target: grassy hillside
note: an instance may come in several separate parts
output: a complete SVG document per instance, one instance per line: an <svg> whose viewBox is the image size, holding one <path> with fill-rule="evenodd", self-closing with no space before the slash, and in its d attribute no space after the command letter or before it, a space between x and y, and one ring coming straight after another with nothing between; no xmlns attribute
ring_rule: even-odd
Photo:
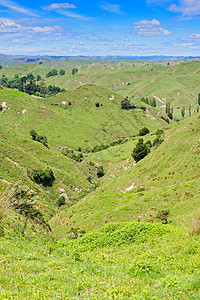
<svg viewBox="0 0 200 300"><path fill-rule="evenodd" d="M200 213L199 209L200 161L200 146L199 133L200 115L196 114L177 123L172 122L168 124L161 119L166 101L170 100L175 105L174 114L178 119L179 107L190 104L195 105L199 87L200 62L194 62L175 65L145 65L141 67L120 65L92 66L81 66L77 75L71 76L71 68L67 69L66 75L52 77L46 80L47 84L63 85L69 90L50 98L33 97L15 90L4 89L0 90L0 145L0 299L147 299L189 299L196 300L200 298L199 269L199 253ZM136 164L131 154L138 141L139 130L145 126L151 131L143 137L145 142L156 140L156 130L163 128L163 141L158 147L153 146L150 153ZM49 68L32 65L0 70L0 75L12 76L17 73L21 76L31 72L44 78ZM142 109L121 110L121 102L126 95L139 107L145 104L140 101L141 96L155 97L157 102L156 109L146 105L146 111ZM74 150L75 155L83 153L83 162L78 162L62 154L61 149ZM47 137L48 147L30 137L30 130L35 130L39 136L43 135ZM54 176L49 180L43 180L45 168L50 168ZM103 166L105 173L103 177L97 179L97 170L98 166ZM58 202L61 196L65 198L65 205L59 207ZM94 146L105 147L106 149L96 152ZM35 170L41 181L34 179ZM126 142L120 145L119 138Z"/></svg>
<svg viewBox="0 0 200 300"><path fill-rule="evenodd" d="M200 90L200 61L193 61L191 62L181 62L177 64L165 65L167 64L148 64L138 65L136 64L126 65L122 63L111 65L92 65L86 66L79 64L76 65L79 71L76 75L72 75L72 67L64 67L66 72L64 76L59 75L47 78L46 75L53 67L30 64L17 67L3 68L5 69L0 70L0 76L4 75L10 78L17 74L23 76L32 73L35 75L40 75L47 85L55 85L68 90L72 90L82 85L93 84L105 87L124 96L134 97L134 101L138 101L142 97L155 97L157 104L157 106L164 110L167 101L172 102L174 109L174 116L179 119L181 118L181 109L184 105L186 108L186 116L190 115L189 114L188 106L192 105L192 114L196 111L197 101L197 97ZM58 71L63 67L61 65L58 69Z"/></svg>
<svg viewBox="0 0 200 300"><path fill-rule="evenodd" d="M165 130L165 140L160 146L135 165L133 160L126 149L122 155L126 155L126 160L122 161L121 164L114 168L103 177L101 187L92 193L68 210L68 212L54 217L51 222L60 235L64 227L59 225L63 217L69 220L68 226L80 227L90 231L101 226L106 223L117 221L130 221L135 220L152 222L161 220L157 217L160 211L165 210L170 210L169 221L175 224L180 224L187 222L187 218L194 218L198 216L199 198L199 156L200 152L199 137L199 114L183 122L175 124L169 130ZM106 161L102 159L103 153L95 153L95 160L99 156L98 161L106 165ZM120 146L120 149L131 146L128 144ZM109 148L105 152L105 157L108 157Z"/></svg>
<svg viewBox="0 0 200 300"><path fill-rule="evenodd" d="M12 126L15 130L28 136L30 130L34 129L40 134L45 134L48 139L49 145L57 149L61 146L66 146L74 148L81 147L93 147L97 144L105 143L113 141L122 136L131 136L135 134L144 126L146 126L153 130L160 126L165 125L164 121L160 119L161 113L150 109L148 114L140 110L135 110L125 111L121 110L121 102L124 98L106 89L94 86L83 86L73 91L61 93L56 96L51 98L39 99L14 90L0 90L0 102L6 102L10 109L0 114L2 122ZM98 102L100 107L95 107Z"/></svg>
<svg viewBox="0 0 200 300"><path fill-rule="evenodd" d="M104 299L163 299L187 299L198 300L200 295L199 274L199 237L190 235L188 231L181 227L177 228L160 224L125 223L125 224L116 223L105 227L100 230L71 242L66 243L38 233L35 227L35 233L31 235L28 229L25 238L19 233L14 235L6 233L4 237L0 239L0 257L1 263L0 280L1 288L0 295L1 299Z"/></svg>

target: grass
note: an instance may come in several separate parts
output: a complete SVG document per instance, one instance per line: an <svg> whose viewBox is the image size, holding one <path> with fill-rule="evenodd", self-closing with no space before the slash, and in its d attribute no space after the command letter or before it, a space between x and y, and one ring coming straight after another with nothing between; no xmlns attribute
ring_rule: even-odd
<svg viewBox="0 0 200 300"><path fill-rule="evenodd" d="M44 99L35 98L14 90L0 90L0 103L6 102L10 109L0 112L0 194L0 299L178 299L182 300L189 299L196 300L200 298L199 269L200 262L199 255L199 156L200 152L199 135L199 113L178 123L167 123L161 120L162 113L159 108L169 99L175 104L175 116L178 118L178 105L194 104L198 91L199 61L171 66L160 65L126 66L122 65L82 66L76 76L70 75L70 68L66 70L66 75L48 79L47 83L51 83L77 89L59 94L53 97ZM25 185L37 193L34 197L36 209L43 213L44 220L50 224L52 233L36 219L31 219L30 215L16 213L8 200L10 194L15 185ZM144 137L145 142L155 140L155 130L164 128L164 142L136 165L130 154L137 142L139 130L145 126L150 129L150 133ZM141 106L140 97L154 95L161 98L163 104L157 99L158 108L154 109L148 106L146 112L141 110L121 111L120 104L126 94L134 97L130 100ZM53 185L46 187L35 183L26 175L29 168L44 169L49 166L53 171L55 178ZM43 77L50 68L32 65L25 66L15 69L11 68L0 70L11 77L14 72L24 75L30 71ZM64 146L75 150L82 148L84 159L82 163L78 163L66 157L59 151ZM117 145L96 153L86 153L86 149L115 141L120 137L125 137L129 140L122 145ZM28 132L33 129L40 135L46 135L50 149L31 139ZM60 192L65 190L70 202L60 208L55 204ZM99 165L103 165L106 175L99 179L96 178L96 170ZM161 214L164 209L170 211L166 225L161 224ZM92 185L87 179L89 173L95 178ZM83 236L73 241L74 233ZM83 86L82 83L97 84ZM100 103L100 107L96 107L96 102Z"/></svg>
<svg viewBox="0 0 200 300"><path fill-rule="evenodd" d="M199 138L198 134L199 128L199 114L192 118L188 119L180 124L175 124L169 129L165 131L165 140L161 145L142 160L135 165L131 157L130 144L126 143L122 146L125 149L123 153L127 159L117 164L107 162L107 158L114 152L109 153L109 149L103 151L99 153L91 154L91 158L104 165L107 169L106 174L101 181L101 186L94 191L68 210L56 216L51 221L56 231L60 236L63 229L66 230L69 226L78 227L91 231L96 228L100 228L103 224L118 221L123 222L137 220L154 222L158 221L156 217L159 211L166 209L171 211L169 220L174 224L181 224L187 216L195 216L199 203ZM68 225L62 226L61 219L68 217ZM90 160L90 153L86 159ZM121 149L121 145L116 148ZM118 151L120 156L121 150ZM129 191L126 189L131 187Z"/></svg>
<svg viewBox="0 0 200 300"><path fill-rule="evenodd" d="M2 299L105 299L162 299L198 299L200 295L199 274L199 240L197 236L192 237L183 227L176 228L159 224L113 224L105 227L98 231L68 243L53 240L50 236L37 238L37 234L27 237L7 235L0 240L0 248L1 272L0 281L1 289L0 294ZM115 244L115 239L112 243L110 236L123 236L122 242ZM130 240L131 235L136 238ZM136 231L134 235L133 227Z"/></svg>

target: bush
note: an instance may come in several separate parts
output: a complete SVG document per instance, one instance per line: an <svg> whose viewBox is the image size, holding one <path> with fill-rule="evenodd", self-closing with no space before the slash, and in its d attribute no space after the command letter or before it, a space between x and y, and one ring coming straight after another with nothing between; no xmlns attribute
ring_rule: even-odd
<svg viewBox="0 0 200 300"><path fill-rule="evenodd" d="M143 139L139 139L137 144L136 145L136 146L133 150L132 154L131 154L134 159L136 162L136 163L142 159L147 155L151 152L150 151L148 147L143 143Z"/></svg>
<svg viewBox="0 0 200 300"><path fill-rule="evenodd" d="M29 177L34 181L39 184L42 184L44 186L52 186L52 185L55 180L55 178L52 170L48 167L46 169L30 170L27 171Z"/></svg>
<svg viewBox="0 0 200 300"><path fill-rule="evenodd" d="M105 174L103 166L98 166L97 171L97 177L99 178L104 176Z"/></svg>
<svg viewBox="0 0 200 300"><path fill-rule="evenodd" d="M41 136L37 134L35 130L31 130L30 133L31 136L33 140L34 140L41 143L48 148L48 146L47 137L43 135L41 135Z"/></svg>
<svg viewBox="0 0 200 300"><path fill-rule="evenodd" d="M72 75L76 75L74 74L78 73L78 69L77 68L73 68L72 71Z"/></svg>
<svg viewBox="0 0 200 300"><path fill-rule="evenodd" d="M60 195L57 200L56 205L57 203L58 207L62 207L61 206L66 204L65 197L62 195Z"/></svg>
<svg viewBox="0 0 200 300"><path fill-rule="evenodd" d="M81 152L76 155L73 150L65 149L61 151L62 154L70 158L71 159L72 159L80 163L81 162L83 161L83 156Z"/></svg>
<svg viewBox="0 0 200 300"><path fill-rule="evenodd" d="M158 212L156 217L161 220L163 224L168 224L168 218L170 214L170 211L168 210L162 210Z"/></svg>
<svg viewBox="0 0 200 300"><path fill-rule="evenodd" d="M48 72L46 76L46 78L58 75L58 71L56 69L52 69L54 70Z"/></svg>
<svg viewBox="0 0 200 300"><path fill-rule="evenodd" d="M121 101L121 109L126 110L134 109L136 107L132 104L131 103L130 101L127 96L125 99Z"/></svg>
<svg viewBox="0 0 200 300"><path fill-rule="evenodd" d="M64 74L65 76L65 70L61 69L59 72L59 75L63 76Z"/></svg>
<svg viewBox="0 0 200 300"><path fill-rule="evenodd" d="M149 133L150 132L148 128L147 127L143 127L139 132L139 136L143 136Z"/></svg>

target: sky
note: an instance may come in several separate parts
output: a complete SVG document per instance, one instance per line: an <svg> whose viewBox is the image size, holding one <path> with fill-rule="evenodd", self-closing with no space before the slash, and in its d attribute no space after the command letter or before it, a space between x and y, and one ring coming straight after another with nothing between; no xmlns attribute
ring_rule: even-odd
<svg viewBox="0 0 200 300"><path fill-rule="evenodd" d="M200 0L114 0L110 1L92 0L72 0L68 2L56 0L51 1L47 0L38 0L30 1L20 0L16 1L6 0L0 0L0 54L25 55L47 55L70 56L84 55L87 56L105 56L109 55L128 56L150 56L154 55L177 56L200 56Z"/></svg>

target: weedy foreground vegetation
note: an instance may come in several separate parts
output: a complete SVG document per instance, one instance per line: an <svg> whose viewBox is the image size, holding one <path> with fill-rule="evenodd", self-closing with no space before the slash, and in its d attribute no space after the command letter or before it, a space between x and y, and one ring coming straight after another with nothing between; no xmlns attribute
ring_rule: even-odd
<svg viewBox="0 0 200 300"><path fill-rule="evenodd" d="M64 68L52 73L56 66L46 67L34 65L25 65L14 68L1 68L0 73L10 78L17 74L21 77L31 73L37 78L43 78L45 85L51 84L68 90L48 98L34 97L16 90L3 87L0 91L0 242L0 299L194 299L200 299L200 213L199 209L200 159L200 146L199 135L200 117L197 109L198 101L198 91L199 62L177 64L173 66L162 65L130 66L85 66ZM180 110L184 105L186 114L180 118ZM168 86L163 85L163 81L168 82ZM192 80L192 88L187 87ZM187 83L183 89L183 82ZM178 118L183 120L175 122Z"/></svg>

